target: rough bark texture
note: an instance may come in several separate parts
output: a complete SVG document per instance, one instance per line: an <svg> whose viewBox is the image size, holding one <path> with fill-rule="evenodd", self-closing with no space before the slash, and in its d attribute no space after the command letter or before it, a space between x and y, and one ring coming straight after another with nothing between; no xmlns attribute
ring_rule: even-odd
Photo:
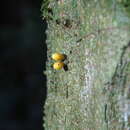
<svg viewBox="0 0 130 130"><path fill-rule="evenodd" d="M48 20L47 39L48 52L47 71L46 69L48 93L45 106L45 125L44 123L45 130L117 130L128 129L130 124L128 123L130 119L128 107L130 107L129 103L130 93L130 37L129 14L130 6L129 1L125 0L56 0L49 0L43 3L43 16ZM54 52L58 52L66 54L68 58L64 61L67 65L68 71L63 70L56 71L51 67L54 62L51 58L51 56Z"/></svg>

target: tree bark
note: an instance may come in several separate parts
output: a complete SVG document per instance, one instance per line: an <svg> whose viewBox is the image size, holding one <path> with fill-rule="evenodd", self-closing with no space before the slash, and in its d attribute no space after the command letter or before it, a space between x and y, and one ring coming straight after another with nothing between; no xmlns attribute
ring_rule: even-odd
<svg viewBox="0 0 130 130"><path fill-rule="evenodd" d="M128 1L118 0L79 0L49 0L43 3L43 15L48 23L48 28L46 32L47 36L47 40L46 41L48 49L48 58L46 66L47 84L48 91L45 109L44 126L46 130L120 130L129 128L129 123L130 118L128 109L130 101L130 53L130 30L128 8L130 5ZM64 62L68 69L54 70L52 66L55 61L51 60L51 55L56 52L62 53L67 56Z"/></svg>

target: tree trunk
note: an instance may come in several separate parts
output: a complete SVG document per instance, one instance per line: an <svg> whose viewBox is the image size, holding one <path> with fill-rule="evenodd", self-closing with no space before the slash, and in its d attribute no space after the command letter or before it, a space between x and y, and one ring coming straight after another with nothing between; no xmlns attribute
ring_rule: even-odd
<svg viewBox="0 0 130 130"><path fill-rule="evenodd" d="M48 58L46 66L47 84L48 92L46 102L44 107L45 111L44 124L45 130L120 130L129 128L130 112L128 109L130 106L130 61L130 28L129 24L130 20L129 18L130 4L128 0L56 0L47 0L43 4L42 10L43 12L43 17L48 21L48 28L46 32L47 36L47 40L46 41L48 49L47 54L48 54ZM62 53L67 56L64 62L67 68L68 69L54 70L52 66L55 61L51 60L51 55L56 52Z"/></svg>

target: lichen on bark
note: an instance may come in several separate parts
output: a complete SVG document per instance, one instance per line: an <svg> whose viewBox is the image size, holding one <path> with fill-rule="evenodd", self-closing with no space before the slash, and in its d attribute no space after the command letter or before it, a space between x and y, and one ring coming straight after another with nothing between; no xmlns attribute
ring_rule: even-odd
<svg viewBox="0 0 130 130"><path fill-rule="evenodd" d="M47 98L45 106L45 116L44 118L45 122L44 126L46 130L104 130L108 129L113 130L119 130L128 126L124 118L124 114L126 114L122 108L124 104L123 99L129 95L127 91L129 84L129 75L130 71L129 60L130 56L129 51L129 27L130 29L129 22L130 22L128 13L125 5L127 1L119 0L92 0L94 1L86 0L47 0L46 8L43 9L43 14L46 19L48 23L48 28L46 32L47 36L47 41L46 41L48 49L48 58L46 66L47 84L48 91ZM57 71L52 68L53 61L50 56L55 52L64 53L67 57L67 61L68 71L61 70Z"/></svg>

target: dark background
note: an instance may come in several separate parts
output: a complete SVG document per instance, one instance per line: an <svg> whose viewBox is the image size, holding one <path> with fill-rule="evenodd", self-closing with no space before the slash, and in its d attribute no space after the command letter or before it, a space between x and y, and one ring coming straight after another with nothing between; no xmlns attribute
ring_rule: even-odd
<svg viewBox="0 0 130 130"><path fill-rule="evenodd" d="M40 10L41 6L42 0L7 0L0 3L0 44L0 130L43 130L43 106L45 101L46 95L46 78L43 74L43 70L45 70L46 52L45 35L46 23L42 19Z"/></svg>

